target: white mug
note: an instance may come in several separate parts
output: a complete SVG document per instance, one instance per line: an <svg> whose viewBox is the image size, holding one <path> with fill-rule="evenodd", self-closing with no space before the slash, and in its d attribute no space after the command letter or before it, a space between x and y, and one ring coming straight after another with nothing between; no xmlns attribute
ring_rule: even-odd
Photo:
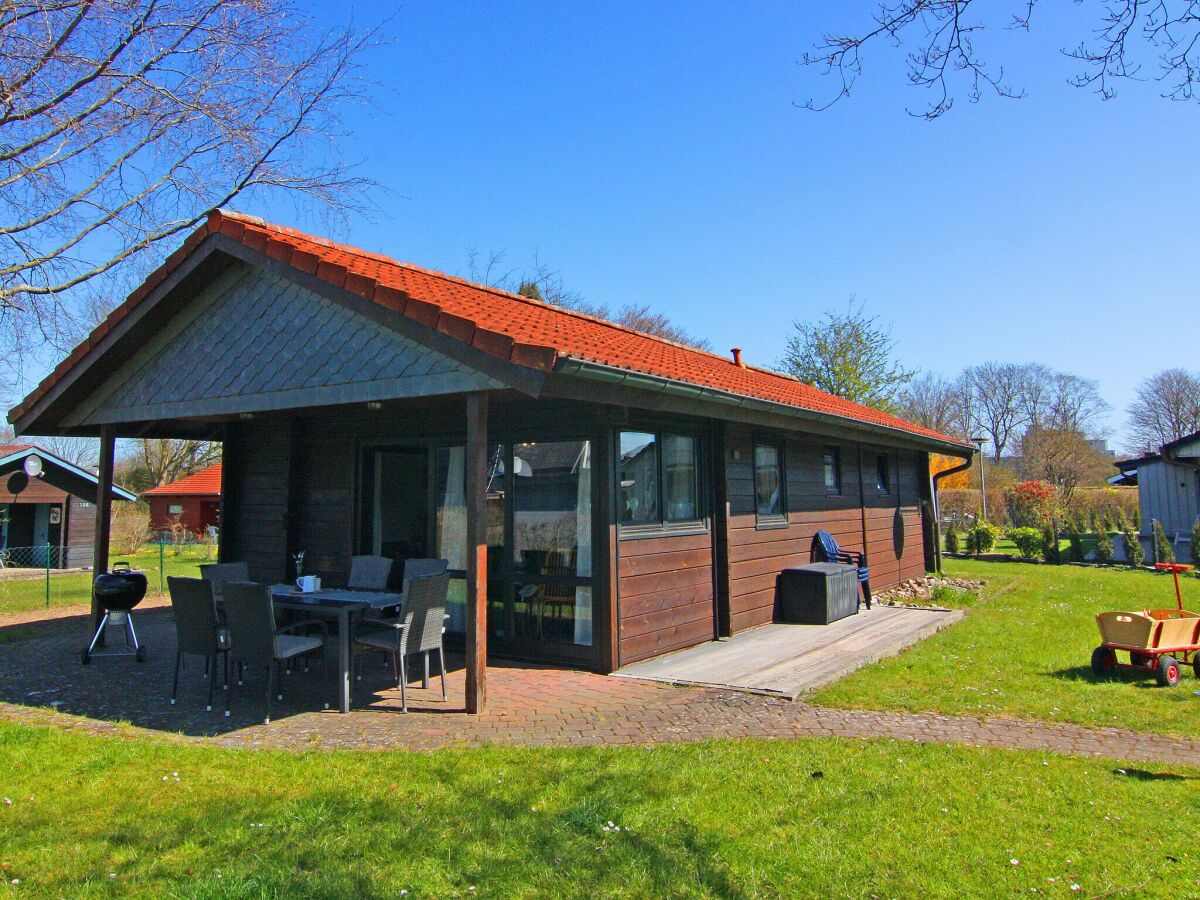
<svg viewBox="0 0 1200 900"><path fill-rule="evenodd" d="M307 593L316 592L321 589L321 582L320 577L309 575L299 577L296 581L296 587L300 592Z"/></svg>

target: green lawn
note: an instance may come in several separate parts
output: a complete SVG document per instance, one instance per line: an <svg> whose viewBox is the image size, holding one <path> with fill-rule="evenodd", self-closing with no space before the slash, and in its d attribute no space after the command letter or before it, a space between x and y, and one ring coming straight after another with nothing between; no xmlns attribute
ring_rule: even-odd
<svg viewBox="0 0 1200 900"><path fill-rule="evenodd" d="M738 741L607 749L476 749L427 754L236 751L137 739L103 738L10 724L0 726L0 794L13 802L0 807L0 862L12 893L52 896L284 897L289 896L589 897L600 896L843 897L1092 896L1140 885L1130 896L1195 896L1200 889L1200 862L1190 824L1200 812L1199 772L1146 765L1120 771L1114 763L1023 753L879 741Z"/></svg>
<svg viewBox="0 0 1200 900"><path fill-rule="evenodd" d="M1098 611L1175 606L1171 577L1128 569L947 560L947 574L986 580L982 599L964 621L915 646L901 656L873 665L815 694L814 702L839 707L882 708L974 715L1005 715L1108 727L1113 726L1196 737L1200 705L1200 683L1188 667L1178 688L1159 688L1152 677L1127 672L1099 679L1090 670L1090 654L1100 640L1094 617ZM1190 577L1183 581L1185 605L1200 611L1200 581Z"/></svg>
<svg viewBox="0 0 1200 900"><path fill-rule="evenodd" d="M165 549L160 567L160 551L158 545L148 545L136 554L112 555L113 561L122 560L147 573L150 594L155 595L160 592L160 578L164 590L166 576L173 575L198 577L200 563L215 561L216 548L200 545L186 547L177 556L169 545ZM10 570L35 577L0 577L0 613L44 608L47 604L45 574L32 570ZM50 607L85 605L90 603L92 572L50 575Z"/></svg>

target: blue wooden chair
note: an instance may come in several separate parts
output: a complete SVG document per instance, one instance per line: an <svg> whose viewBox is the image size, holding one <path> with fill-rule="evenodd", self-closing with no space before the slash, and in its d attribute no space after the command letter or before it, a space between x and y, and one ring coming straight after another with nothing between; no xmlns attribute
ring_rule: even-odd
<svg viewBox="0 0 1200 900"><path fill-rule="evenodd" d="M866 607L870 610L872 603L869 582L869 570L864 552L842 551L834 538L828 531L818 530L814 536L810 554L810 561L848 564L856 567Z"/></svg>

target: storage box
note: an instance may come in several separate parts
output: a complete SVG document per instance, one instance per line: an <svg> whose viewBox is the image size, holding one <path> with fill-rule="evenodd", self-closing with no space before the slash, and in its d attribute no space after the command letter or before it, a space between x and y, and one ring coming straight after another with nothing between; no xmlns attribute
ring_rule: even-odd
<svg viewBox="0 0 1200 900"><path fill-rule="evenodd" d="M857 569L853 566L834 563L815 563L806 566L783 570L778 577L777 588L779 617L781 622L803 624L827 624L858 613L858 588Z"/></svg>

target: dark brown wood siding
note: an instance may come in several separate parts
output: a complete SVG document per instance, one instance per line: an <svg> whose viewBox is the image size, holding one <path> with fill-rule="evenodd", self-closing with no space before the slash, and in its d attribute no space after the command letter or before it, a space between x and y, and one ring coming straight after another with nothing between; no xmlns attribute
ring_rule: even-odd
<svg viewBox="0 0 1200 900"><path fill-rule="evenodd" d="M247 562L252 580L269 583L290 580L288 535L289 495L292 424L281 419L233 423L228 426L223 449L222 533L220 555L222 560Z"/></svg>
<svg viewBox="0 0 1200 900"><path fill-rule="evenodd" d="M618 572L620 660L623 665L712 639L714 635L712 534L706 533L618 540Z"/></svg>
<svg viewBox="0 0 1200 900"><path fill-rule="evenodd" d="M67 549L65 566L70 567L91 567L93 562L96 519L96 509L95 504L81 498L72 496L66 514L66 539Z"/></svg>
<svg viewBox="0 0 1200 900"><path fill-rule="evenodd" d="M774 619L777 575L782 569L808 563L812 538L817 530L828 530L844 549L860 551L864 548L864 528L873 589L879 589L924 572L919 501L920 455L914 451L861 446L862 488L859 479L860 447L857 443L802 436L761 433L761 438L783 443L785 453L787 525L760 526L755 511L753 452L756 431L732 425L726 431L723 457L726 476L727 527L726 556L718 561L719 569L728 576L730 626L733 633L770 622ZM842 490L838 495L826 492L823 457L827 447L836 447L840 453ZM886 495L876 489L876 454L888 453L892 488Z"/></svg>

